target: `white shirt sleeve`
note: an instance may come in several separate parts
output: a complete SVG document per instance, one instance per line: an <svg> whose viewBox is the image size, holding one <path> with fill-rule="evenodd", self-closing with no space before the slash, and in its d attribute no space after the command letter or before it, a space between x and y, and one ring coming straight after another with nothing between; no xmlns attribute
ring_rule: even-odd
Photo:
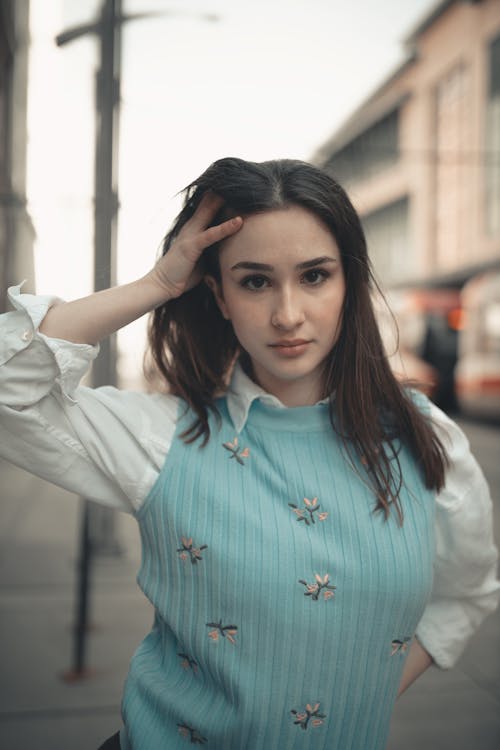
<svg viewBox="0 0 500 750"><path fill-rule="evenodd" d="M98 346L78 344L44 336L37 330L49 307L59 302L58 298L21 294L19 286L9 288L9 297L16 310L0 316L0 453L4 458L36 475L62 487L106 506L133 512L139 508L157 478L172 442L176 423L179 400L172 395L126 392L109 386L93 389L78 385L99 351Z"/></svg>
<svg viewBox="0 0 500 750"><path fill-rule="evenodd" d="M493 540L492 503L487 483L477 462L471 453L468 441L461 429L432 403L430 409L434 427L448 452L450 464L446 474L445 486L436 498L434 585L431 598L416 631L417 638L441 668L450 668L458 661L469 639L487 615L496 609L500 596L500 584L497 578L498 552Z"/></svg>

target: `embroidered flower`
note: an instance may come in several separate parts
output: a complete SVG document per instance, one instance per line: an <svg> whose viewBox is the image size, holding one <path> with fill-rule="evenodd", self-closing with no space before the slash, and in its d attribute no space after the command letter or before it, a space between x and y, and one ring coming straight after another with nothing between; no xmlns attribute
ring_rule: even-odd
<svg viewBox="0 0 500 750"><path fill-rule="evenodd" d="M206 623L207 628L212 626L213 630L209 631L208 635L213 641L217 642L220 636L225 638L233 644L236 644L235 637L238 629L236 625L230 625L222 626L222 621L217 622L212 622Z"/></svg>
<svg viewBox="0 0 500 750"><path fill-rule="evenodd" d="M203 559L201 555L201 551L207 548L207 545L203 545L199 547L194 547L192 538L181 537L182 547L176 550L179 554L180 559L184 560L188 559L189 555L192 565L197 564L198 561Z"/></svg>
<svg viewBox="0 0 500 750"><path fill-rule="evenodd" d="M231 452L232 456L229 456L229 460L235 458L239 464L244 465L243 458L247 458L250 454L249 448L240 449L239 444L238 437L234 437L233 442L229 442L223 443L223 447L227 450Z"/></svg>
<svg viewBox="0 0 500 750"><path fill-rule="evenodd" d="M310 500L304 497L304 505L301 509L295 503L288 503L294 513L297 515L297 522L304 521L307 526L315 523L315 513L317 513L317 517L319 521L323 521L327 518L328 514L327 512L318 512L320 507L317 496Z"/></svg>
<svg viewBox="0 0 500 750"><path fill-rule="evenodd" d="M323 720L327 715L319 712L320 703L317 703L313 706L308 703L305 708L305 710L298 711L294 709L291 710L291 714L295 716L294 724L299 725L304 730L308 729L309 722L312 726L317 727L324 723Z"/></svg>
<svg viewBox="0 0 500 750"><path fill-rule="evenodd" d="M192 669L196 674L198 667L197 662L186 654L182 653L178 653L178 656L184 660L181 663L181 665L184 669L188 670Z"/></svg>
<svg viewBox="0 0 500 750"><path fill-rule="evenodd" d="M408 649L408 647L412 637L406 637L402 639L404 640L394 639L391 645L392 649L391 652L391 656L393 656L397 653L404 654Z"/></svg>
<svg viewBox="0 0 500 750"><path fill-rule="evenodd" d="M319 574L315 574L315 583L310 583L300 578L298 582L306 587L305 596L310 596L315 601L317 602L323 590L323 596L325 600L333 598L336 586L329 584L329 574L325 574L322 578Z"/></svg>
<svg viewBox="0 0 500 750"><path fill-rule="evenodd" d="M179 733L183 736L189 739L192 744L203 744L207 742L207 739L194 729L190 727L186 724L177 724Z"/></svg>

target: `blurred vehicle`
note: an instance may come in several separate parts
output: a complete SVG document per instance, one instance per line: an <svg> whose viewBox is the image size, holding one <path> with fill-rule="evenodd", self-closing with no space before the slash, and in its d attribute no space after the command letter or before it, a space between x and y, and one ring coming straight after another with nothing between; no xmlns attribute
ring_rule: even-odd
<svg viewBox="0 0 500 750"><path fill-rule="evenodd" d="M448 288L444 287L434 288L407 287L391 290L387 295L389 307L394 315L397 325L391 319L390 311L379 302L376 306L381 332L394 371L398 376L418 380L421 388L439 407L452 412L457 406L454 378L454 372L457 360L458 333L463 323L463 318L460 297L460 289L456 287Z"/></svg>
<svg viewBox="0 0 500 750"><path fill-rule="evenodd" d="M460 409L472 416L484 416L496 419L500 419L500 270L492 270L473 277L462 289L461 300L465 315L465 324L459 336L458 359L455 371L456 392Z"/></svg>

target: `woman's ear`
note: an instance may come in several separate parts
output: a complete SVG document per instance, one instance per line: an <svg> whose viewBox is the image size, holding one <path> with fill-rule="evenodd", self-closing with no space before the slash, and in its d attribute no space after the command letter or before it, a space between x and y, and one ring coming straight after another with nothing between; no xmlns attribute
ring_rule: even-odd
<svg viewBox="0 0 500 750"><path fill-rule="evenodd" d="M218 307L221 313L226 320L230 320L226 305L223 297L222 290L222 286L214 277L209 275L205 275L203 280L205 284L209 287L213 294Z"/></svg>

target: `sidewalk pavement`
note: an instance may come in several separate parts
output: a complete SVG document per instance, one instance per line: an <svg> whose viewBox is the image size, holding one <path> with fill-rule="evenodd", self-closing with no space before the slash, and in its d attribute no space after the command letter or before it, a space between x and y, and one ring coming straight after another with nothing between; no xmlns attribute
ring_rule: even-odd
<svg viewBox="0 0 500 750"><path fill-rule="evenodd" d="M124 514L116 514L119 536L126 553L118 557L99 558L95 563L92 574L91 629L88 640L88 665L93 671L87 679L67 684L61 677L71 668L72 648L72 628L74 621L76 564L80 501L73 495L34 477L5 462L0 462L1 491L0 542L0 746L3 750L95 750L101 742L120 728L120 699L130 657L152 625L152 609L134 581L140 562L139 538L135 520Z"/></svg>
<svg viewBox="0 0 500 750"><path fill-rule="evenodd" d="M130 657L152 624L152 609L134 581L140 560L139 538L134 519L117 513L118 532L126 552L118 557L99 558L94 566L88 662L93 671L87 679L69 684L61 678L71 665L77 538L79 507L77 498L0 460L1 493L0 526L0 745L3 750L93 750L120 727L120 696ZM498 611L485 622L457 667L449 672L432 668L397 702L388 750L471 750L498 750L500 743L500 615Z"/></svg>

